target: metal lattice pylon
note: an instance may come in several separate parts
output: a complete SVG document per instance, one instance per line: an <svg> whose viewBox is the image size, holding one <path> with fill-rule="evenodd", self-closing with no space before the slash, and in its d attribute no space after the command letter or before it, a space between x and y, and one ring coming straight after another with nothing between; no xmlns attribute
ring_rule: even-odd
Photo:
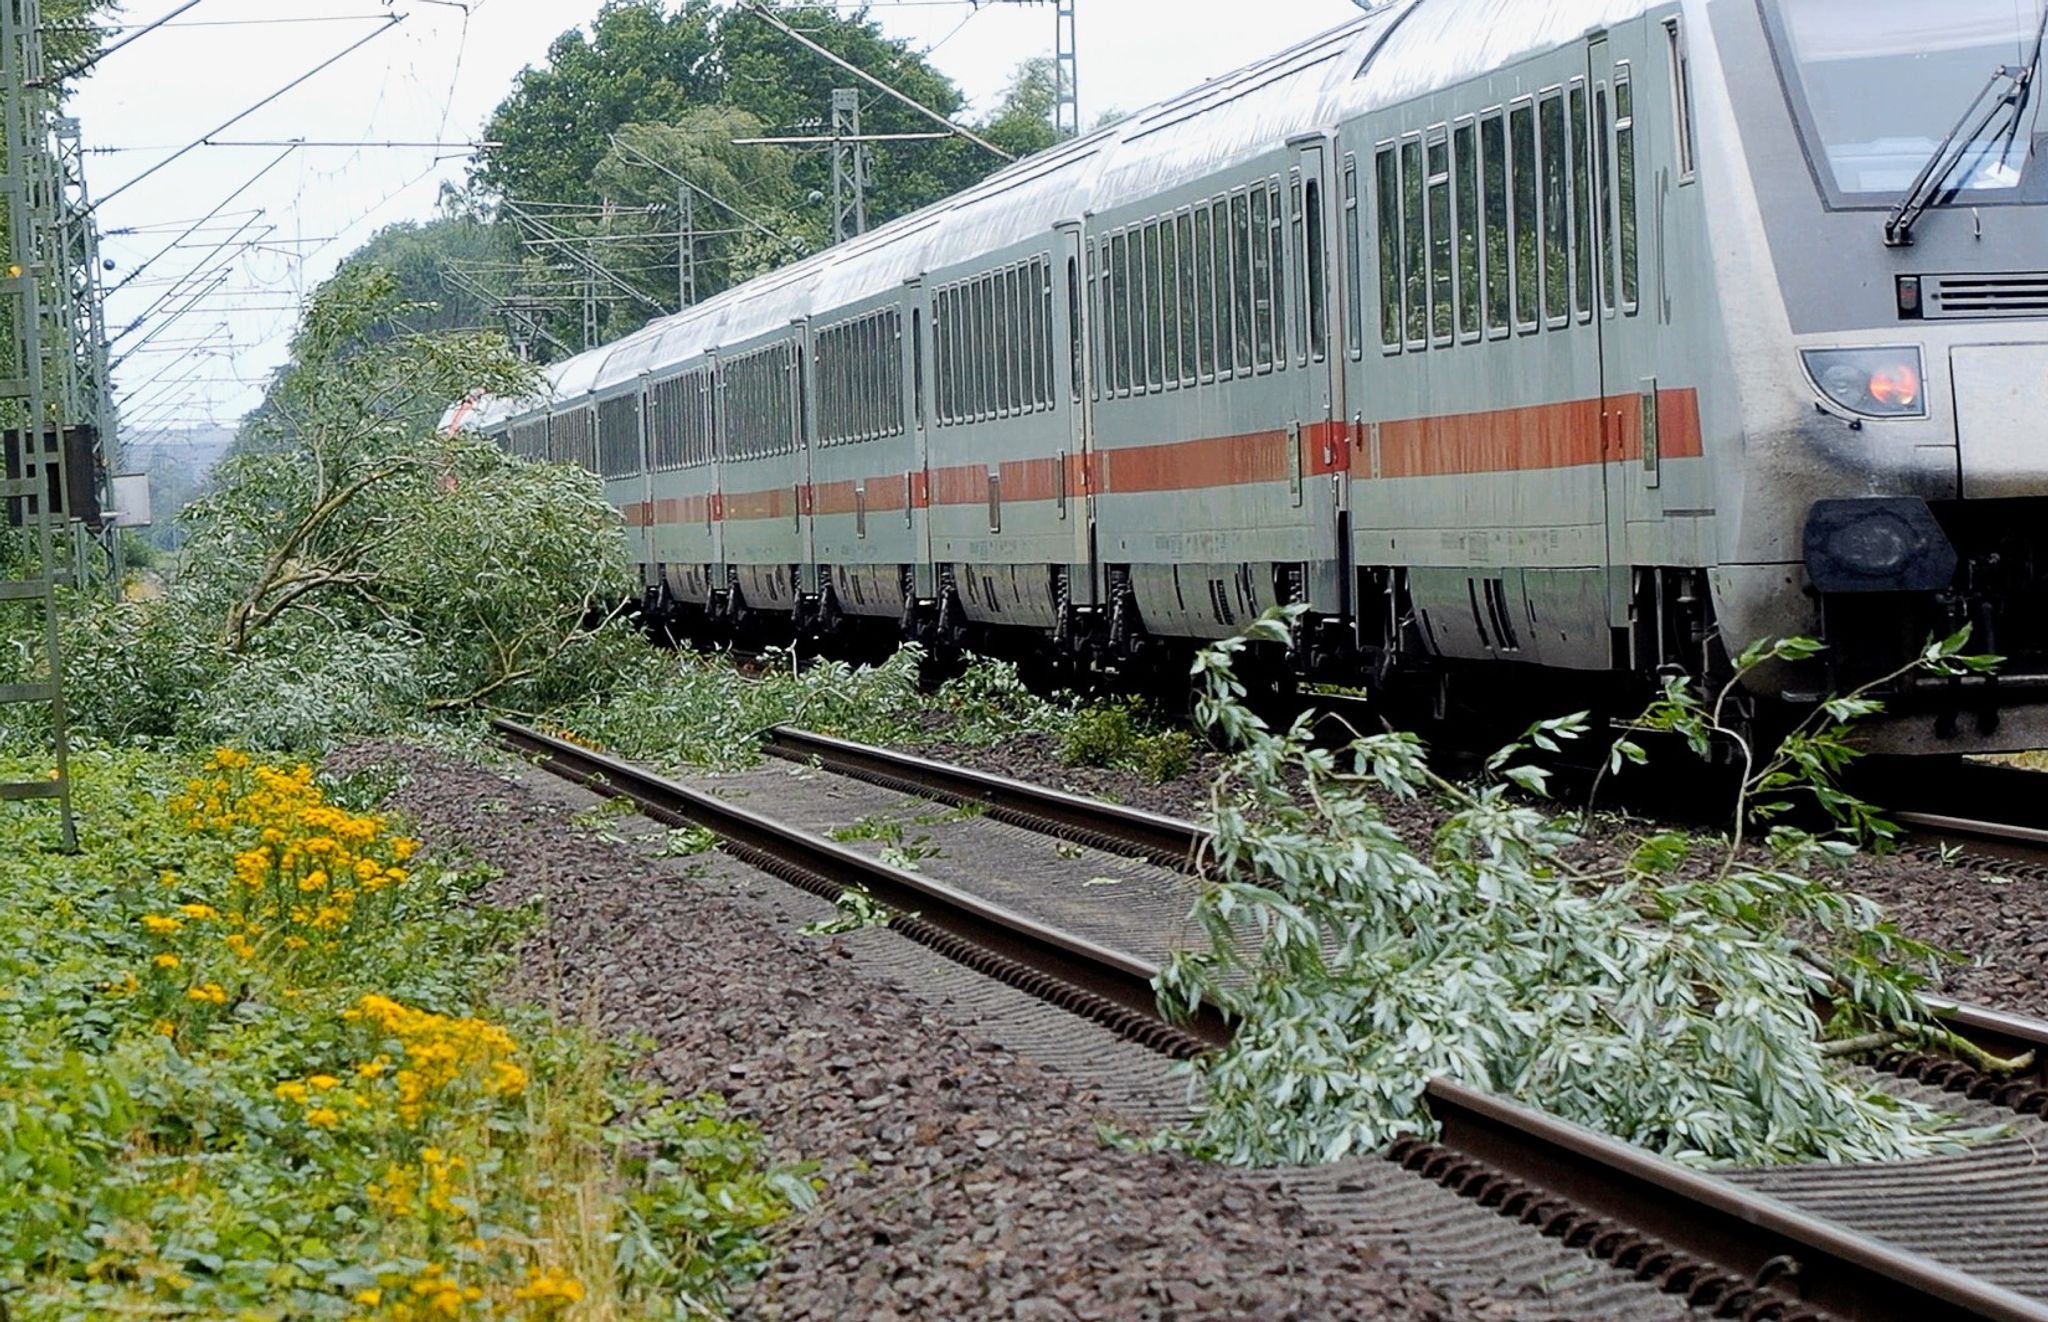
<svg viewBox="0 0 2048 1322"><path fill-rule="evenodd" d="M833 240L835 244L866 232L866 145L862 140L860 100L857 88L833 89L831 103L832 189L833 195Z"/></svg>
<svg viewBox="0 0 2048 1322"><path fill-rule="evenodd" d="M26 544L25 573L0 580L0 607L40 609L43 641L40 674L0 685L0 702L47 705L54 765L49 776L0 784L0 801L55 800L59 803L63 847L76 848L69 773L63 666L58 632L56 548L65 519L58 501L67 496L63 420L48 392L47 357L69 358L71 347L65 326L48 324L48 316L62 307L45 308L39 283L43 277L64 274L64 254L56 220L59 190L50 150L51 94L44 85L38 0L0 0L0 117L4 117L5 174L0 176L7 232L5 269L0 271L0 316L9 322L5 362L0 364L0 406L10 414L8 465L0 474L0 500ZM64 369L58 368L60 396L70 381Z"/></svg>
<svg viewBox="0 0 2048 1322"><path fill-rule="evenodd" d="M1075 0L1056 0L1055 72L1056 78L1055 131L1060 138L1071 138L1080 134L1080 118L1078 92L1078 61L1075 19Z"/></svg>

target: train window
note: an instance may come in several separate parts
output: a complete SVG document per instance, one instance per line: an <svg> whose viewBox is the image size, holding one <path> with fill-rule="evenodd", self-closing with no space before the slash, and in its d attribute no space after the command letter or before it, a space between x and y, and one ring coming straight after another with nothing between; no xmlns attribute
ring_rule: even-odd
<svg viewBox="0 0 2048 1322"><path fill-rule="evenodd" d="M1181 301L1179 273L1180 255L1177 220L1169 215L1160 224L1160 292L1161 296L1160 319L1163 349L1163 382L1167 388L1177 388L1180 382L1180 333Z"/></svg>
<svg viewBox="0 0 2048 1322"><path fill-rule="evenodd" d="M1380 319L1382 344L1385 349L1398 350L1402 343L1401 203L1399 178L1395 149L1387 145L1378 149L1375 160L1378 211L1377 244L1380 281Z"/></svg>
<svg viewBox="0 0 2048 1322"><path fill-rule="evenodd" d="M1233 306L1233 340L1235 372L1239 375L1250 374L1253 362L1254 279L1252 269L1253 236L1249 195L1240 191L1231 197L1231 227Z"/></svg>
<svg viewBox="0 0 2048 1322"><path fill-rule="evenodd" d="M1210 261L1214 323L1213 333L1217 380L1227 380L1232 376L1233 306L1230 243L1231 227L1228 197L1216 199L1211 206L1211 238Z"/></svg>
<svg viewBox="0 0 2048 1322"><path fill-rule="evenodd" d="M613 478L631 476L639 471L638 396L622 395L602 402L598 407L600 468L604 477Z"/></svg>
<svg viewBox="0 0 2048 1322"><path fill-rule="evenodd" d="M1689 77L1689 56L1684 40L1680 20L1674 17L1665 22L1676 139L1678 175L1681 184L1690 182L1696 175L1696 149Z"/></svg>
<svg viewBox="0 0 2048 1322"><path fill-rule="evenodd" d="M989 358L992 371L991 410L996 417L1009 416L1014 405L1011 367L1019 331L1012 309L1013 273L999 272L984 282L990 305L988 336L983 343L983 354Z"/></svg>
<svg viewBox="0 0 2048 1322"><path fill-rule="evenodd" d="M1164 224L1155 220L1147 228L1147 287L1148 387L1154 391L1161 390L1171 374L1167 364L1173 355L1169 333L1167 258L1165 247L1168 234Z"/></svg>
<svg viewBox="0 0 2048 1322"><path fill-rule="evenodd" d="M1475 125L1469 120L1457 126L1452 135L1453 160L1455 169L1455 200L1457 248L1455 255L1458 276L1459 331L1462 337L1475 338L1480 334L1482 317L1481 296L1480 175Z"/></svg>
<svg viewBox="0 0 2048 1322"><path fill-rule="evenodd" d="M973 364L975 323L970 284L963 283L955 286L952 292L954 319L954 368L956 383L956 420L963 423L975 421L978 404L978 386Z"/></svg>
<svg viewBox="0 0 2048 1322"><path fill-rule="evenodd" d="M1174 264L1175 228L1170 215L1153 226L1154 240L1152 324L1154 339L1154 360L1161 370L1154 389L1170 387L1177 383L1177 286L1173 268Z"/></svg>
<svg viewBox="0 0 2048 1322"><path fill-rule="evenodd" d="M1622 304L1625 312L1632 314L1637 310L1639 298L1638 248L1632 83L1628 64L1624 62L1617 66L1615 89L1615 138Z"/></svg>
<svg viewBox="0 0 2048 1322"><path fill-rule="evenodd" d="M999 376L1001 365L997 347L998 337L1006 335L1007 329L999 322L996 302L998 278L985 277L978 280L974 286L976 297L976 333L973 341L980 384L979 413L984 420L998 416L1000 400Z"/></svg>
<svg viewBox="0 0 2048 1322"><path fill-rule="evenodd" d="M1505 332L1513 290L1509 281L1509 264L1507 240L1507 121L1496 112L1479 122L1479 171L1483 177L1483 194L1487 211L1487 329L1491 332Z"/></svg>
<svg viewBox="0 0 2048 1322"><path fill-rule="evenodd" d="M1102 347L1107 331L1106 287L1107 279L1102 240L1088 243L1087 298L1089 321L1085 337L1089 346L1089 391L1091 398L1099 400L1102 394L1104 365Z"/></svg>
<svg viewBox="0 0 2048 1322"><path fill-rule="evenodd" d="M1306 185L1307 292L1310 358L1315 361L1323 361L1327 354L1328 327L1327 300L1327 253L1322 206L1323 188L1320 180L1310 179Z"/></svg>
<svg viewBox="0 0 2048 1322"><path fill-rule="evenodd" d="M1406 340L1414 348L1426 344L1428 329L1426 260L1427 250L1424 210L1425 186L1421 143L1418 138L1403 142L1401 150L1403 267L1405 275Z"/></svg>
<svg viewBox="0 0 2048 1322"><path fill-rule="evenodd" d="M950 347L950 321L948 292L942 288L933 292L931 303L931 316L934 368L933 372L934 406L937 425L942 426L950 425L952 417L952 396L950 376L948 371Z"/></svg>
<svg viewBox="0 0 2048 1322"><path fill-rule="evenodd" d="M1081 403L1081 300L1081 259L1067 257L1067 391L1075 403ZM1047 288L1047 299L1053 298L1053 291ZM1051 397L1052 390L1047 388L1047 397ZM1046 321L1052 321L1050 312ZM1052 370L1050 361L1046 370Z"/></svg>
<svg viewBox="0 0 2048 1322"><path fill-rule="evenodd" d="M1037 345L1039 329L1037 323L1037 297L1032 285L1033 264L1026 262L1010 269L1002 278L1008 288L1011 322L999 324L998 338L1013 342L1008 351L1010 369L1012 412L1018 414L1030 412L1036 407Z"/></svg>
<svg viewBox="0 0 2048 1322"><path fill-rule="evenodd" d="M1597 144L1594 152L1601 245L1600 257L1602 304L1605 311L1611 313L1616 307L1615 260L1615 234L1611 155L1611 127L1608 84L1601 82L1595 92L1594 130Z"/></svg>
<svg viewBox="0 0 2048 1322"><path fill-rule="evenodd" d="M1437 136L1427 144L1427 197L1428 205L1430 333L1432 341L1442 344L1451 341L1454 327L1454 241L1448 140Z"/></svg>
<svg viewBox="0 0 2048 1322"><path fill-rule="evenodd" d="M1282 195L1278 183L1274 181L1267 188L1269 218L1268 231L1271 277L1272 308L1270 318L1274 340L1273 362L1275 367L1284 370L1287 365L1288 343L1287 326L1288 281L1285 251L1286 236L1282 208Z"/></svg>
<svg viewBox="0 0 2048 1322"><path fill-rule="evenodd" d="M1540 317L1540 239L1538 233L1538 192L1537 159L1533 107L1526 103L1513 107L1509 119L1509 131L1514 202L1512 210L1512 239L1516 325L1523 329L1534 329Z"/></svg>
<svg viewBox="0 0 2048 1322"><path fill-rule="evenodd" d="M1300 171L1292 171L1289 189L1289 227L1294 279L1305 284L1307 277L1306 219L1304 209L1304 191ZM1301 289L1294 301L1294 329L1295 351L1304 365L1307 361L1308 335L1306 320L1308 302L1305 289Z"/></svg>
<svg viewBox="0 0 2048 1322"><path fill-rule="evenodd" d="M1357 160L1355 155L1346 155L1343 173L1344 251L1346 290L1345 325L1347 350L1355 360L1362 356L1364 332L1362 298L1363 294L1361 232L1362 223Z"/></svg>
<svg viewBox="0 0 2048 1322"><path fill-rule="evenodd" d="M1148 390L1151 378L1150 363L1153 350L1151 268L1151 228L1141 225L1131 234L1131 291L1132 393L1141 395Z"/></svg>
<svg viewBox="0 0 2048 1322"><path fill-rule="evenodd" d="M1057 386L1054 361L1055 311L1054 306L1053 269L1050 258L1038 258L1033 262L1032 291L1038 308L1037 331L1034 342L1038 371L1038 402L1041 408L1052 408L1055 403Z"/></svg>
<svg viewBox="0 0 2048 1322"><path fill-rule="evenodd" d="M1130 247L1127 232L1110 236L1110 386L1119 396L1130 391Z"/></svg>
<svg viewBox="0 0 2048 1322"><path fill-rule="evenodd" d="M924 317L922 308L912 308L911 363L915 423L920 426L924 425L926 417L924 347Z"/></svg>
<svg viewBox="0 0 2048 1322"><path fill-rule="evenodd" d="M1593 299L1592 286L1593 215L1590 200L1590 175L1588 155L1589 130L1585 87L1583 82L1574 80L1569 93L1572 168L1572 206L1574 221L1574 307L1583 319L1590 317Z"/></svg>
<svg viewBox="0 0 2048 1322"><path fill-rule="evenodd" d="M1250 194L1252 251L1251 264L1254 328L1255 332L1254 363L1261 373L1272 369L1274 358L1274 292L1275 276L1271 235L1273 220L1270 196L1264 187L1255 187Z"/></svg>
<svg viewBox="0 0 2048 1322"><path fill-rule="evenodd" d="M1570 259L1568 197L1568 165L1565 109L1562 95L1554 90L1541 98L1539 114L1543 200L1543 257L1544 311L1547 321L1555 326L1568 317L1570 300Z"/></svg>
<svg viewBox="0 0 2048 1322"><path fill-rule="evenodd" d="M1179 334L1180 348L1179 371L1183 385L1192 386L1196 382L1198 374L1197 355L1197 256L1194 214L1184 210L1177 218L1177 277L1179 288Z"/></svg>
<svg viewBox="0 0 2048 1322"><path fill-rule="evenodd" d="M1192 219L1193 243L1195 337L1198 381L1214 381L1216 369L1216 288L1214 251L1215 235L1210 204L1196 206Z"/></svg>

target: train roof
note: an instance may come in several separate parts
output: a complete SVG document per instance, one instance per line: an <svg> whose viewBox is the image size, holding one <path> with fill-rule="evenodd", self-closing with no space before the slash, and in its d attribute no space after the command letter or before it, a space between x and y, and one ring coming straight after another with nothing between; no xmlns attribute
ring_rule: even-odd
<svg viewBox="0 0 2048 1322"><path fill-rule="evenodd" d="M1641 13L1650 0L1395 0L1328 31L1151 106L1106 127L1032 155L931 206L653 322L625 338L556 364L548 374L555 401L607 390L769 334L819 309L850 306L926 273L940 273L1093 213L1129 206L1263 152L1295 136L1458 83ZM499 406L483 400L463 421L486 427L546 403L538 400Z"/></svg>

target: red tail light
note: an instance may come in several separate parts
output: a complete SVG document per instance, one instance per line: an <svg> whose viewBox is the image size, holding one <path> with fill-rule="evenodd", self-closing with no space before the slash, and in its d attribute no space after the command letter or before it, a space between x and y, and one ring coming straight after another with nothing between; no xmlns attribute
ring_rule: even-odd
<svg viewBox="0 0 2048 1322"><path fill-rule="evenodd" d="M1887 408L1903 412L1913 410L1919 402L1921 384L1918 373L1911 363L1902 361L1877 367L1871 374L1867 389L1870 397Z"/></svg>

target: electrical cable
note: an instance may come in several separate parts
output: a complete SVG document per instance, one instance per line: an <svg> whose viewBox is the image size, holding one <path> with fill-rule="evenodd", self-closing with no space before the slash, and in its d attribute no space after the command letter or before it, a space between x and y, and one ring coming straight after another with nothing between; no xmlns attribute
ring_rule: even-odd
<svg viewBox="0 0 2048 1322"><path fill-rule="evenodd" d="M289 156L297 148L289 147L263 166L205 215L201 217L164 248L127 273L121 280L104 292L108 297L125 287L160 259L197 231L199 227L219 214L223 208L240 196ZM251 217L263 215L263 208L257 208Z"/></svg>
<svg viewBox="0 0 2048 1322"><path fill-rule="evenodd" d="M313 68L300 75L192 142L96 200L91 208L96 211L117 196L138 184L198 147L218 133L270 104L363 46L386 33L403 21L404 16L393 14L383 26L359 39Z"/></svg>

